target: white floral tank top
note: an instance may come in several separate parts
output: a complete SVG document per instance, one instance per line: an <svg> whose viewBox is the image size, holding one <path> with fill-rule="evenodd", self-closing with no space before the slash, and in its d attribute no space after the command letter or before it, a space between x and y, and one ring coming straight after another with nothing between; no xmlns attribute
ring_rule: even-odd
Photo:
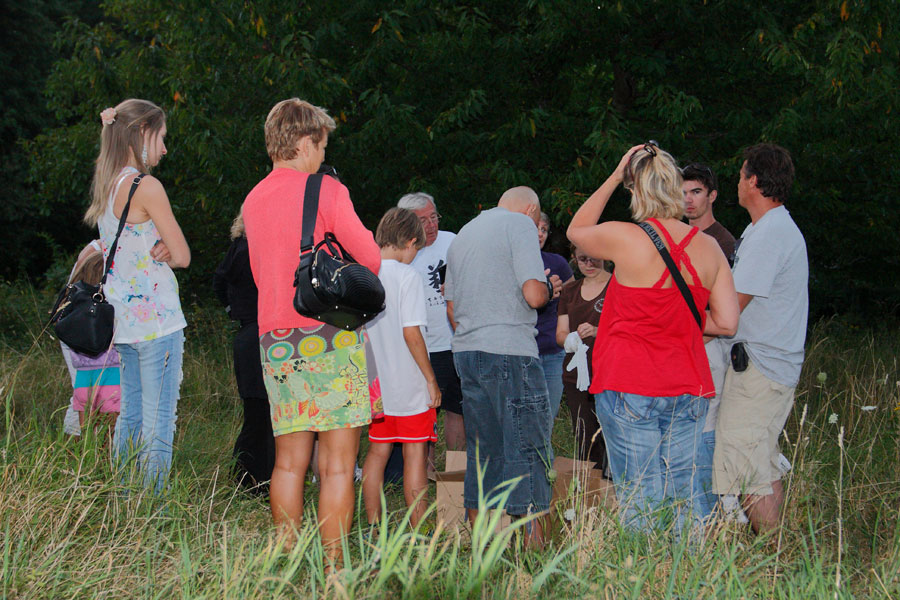
<svg viewBox="0 0 900 600"><path fill-rule="evenodd" d="M125 223L104 290L107 298L115 310L115 324L114 343L128 344L153 340L185 328L186 323L180 304L177 280L169 265L153 260L149 251L161 238L152 220L137 224ZM123 182L130 187L137 170L128 166L122 170L109 198L107 209L98 221L99 230L105 257L113 243L119 222L113 211L114 199Z"/></svg>

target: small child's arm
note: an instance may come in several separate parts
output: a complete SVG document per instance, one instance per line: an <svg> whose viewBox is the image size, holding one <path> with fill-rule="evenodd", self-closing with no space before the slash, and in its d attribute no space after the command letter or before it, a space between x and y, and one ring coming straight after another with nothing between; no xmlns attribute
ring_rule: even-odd
<svg viewBox="0 0 900 600"><path fill-rule="evenodd" d="M435 374L430 363L426 345L419 326L407 326L403 328L403 337L415 361L426 380L430 399L429 408L436 408L440 406L441 400L441 392L437 383Z"/></svg>

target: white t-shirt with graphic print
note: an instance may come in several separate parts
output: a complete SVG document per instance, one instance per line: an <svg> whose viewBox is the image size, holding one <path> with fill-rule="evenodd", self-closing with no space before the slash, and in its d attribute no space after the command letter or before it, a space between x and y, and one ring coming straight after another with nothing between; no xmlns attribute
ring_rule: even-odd
<svg viewBox="0 0 900 600"><path fill-rule="evenodd" d="M456 234L446 231L439 231L435 242L431 245L420 249L411 265L420 275L424 282L425 302L428 322L425 334L426 345L430 353L450 350L453 332L447 316L445 299L441 293L438 269L446 264L447 251Z"/></svg>

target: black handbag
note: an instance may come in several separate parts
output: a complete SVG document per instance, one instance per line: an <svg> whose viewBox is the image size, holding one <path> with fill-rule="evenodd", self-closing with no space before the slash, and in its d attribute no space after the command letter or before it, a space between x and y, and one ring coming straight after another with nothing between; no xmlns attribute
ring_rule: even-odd
<svg viewBox="0 0 900 600"><path fill-rule="evenodd" d="M347 330L355 330L385 309L385 291L378 277L366 267L356 262L342 246L332 232L326 232L323 240L313 247L313 235L317 214L319 195L323 174L313 174L308 177L304 194L300 258L294 281L295 291L293 301L294 308L301 315Z"/></svg>
<svg viewBox="0 0 900 600"><path fill-rule="evenodd" d="M80 281L68 283L61 291L51 312L50 324L54 326L56 337L76 352L93 357L98 355L110 348L114 332L115 320L114 308L106 299L103 289L116 252L118 241L124 227L132 198L144 174L138 174L134 179L118 225L118 229L113 243L110 248L105 265L104 273L99 285L93 285Z"/></svg>

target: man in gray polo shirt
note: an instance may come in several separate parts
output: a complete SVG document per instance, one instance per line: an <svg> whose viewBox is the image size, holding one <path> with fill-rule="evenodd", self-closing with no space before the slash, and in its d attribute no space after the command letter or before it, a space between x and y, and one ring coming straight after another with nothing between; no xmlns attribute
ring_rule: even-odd
<svg viewBox="0 0 900 600"><path fill-rule="evenodd" d="M802 365L808 313L808 261L804 238L784 206L793 181L794 169L788 150L773 144L758 144L745 150L738 188L739 203L748 211L751 220L737 244L733 273L742 312L738 329L732 342L732 364L727 370L716 431L716 444L714 460L714 487L717 494L741 494L745 510L756 532L767 532L777 527L783 495L778 459L780 454L778 440L791 409Z"/></svg>
<svg viewBox="0 0 900 600"><path fill-rule="evenodd" d="M452 343L454 361L460 377L464 400L467 466L464 484L464 505L469 511L469 519L474 521L479 505L478 470L483 472L483 489L488 503L498 484L517 478L505 507L510 515L523 515L543 512L549 510L550 486L545 472L553 460L550 438L552 423L548 394L535 338L536 310L558 295L562 284L556 275L547 280L535 230L541 216L537 194L528 187L516 187L503 193L497 208L484 211L462 228L448 250L445 296L455 331ZM529 529L529 542L535 545L543 544L543 527L537 519Z"/></svg>

